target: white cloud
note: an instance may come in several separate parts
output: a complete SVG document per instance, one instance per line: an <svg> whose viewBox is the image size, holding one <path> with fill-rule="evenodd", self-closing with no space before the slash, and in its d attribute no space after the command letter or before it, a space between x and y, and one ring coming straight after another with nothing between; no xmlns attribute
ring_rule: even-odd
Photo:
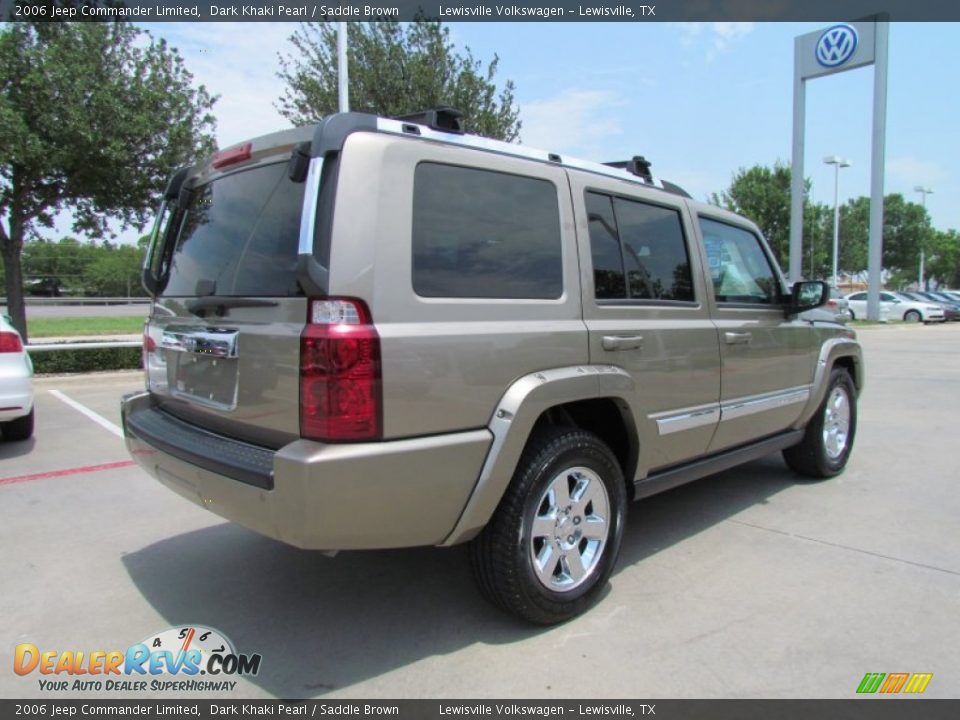
<svg viewBox="0 0 960 720"><path fill-rule="evenodd" d="M289 50L288 38L297 26L293 23L183 23L173 27L151 27L153 34L166 37L170 43L179 49L185 60L186 67L193 73L196 83L205 85L209 92L220 96L213 111L217 121L216 138L221 148L244 139L282 129L291 124L273 108L283 91L283 82L275 76L279 68L278 53Z"/></svg>
<svg viewBox="0 0 960 720"><path fill-rule="evenodd" d="M706 54L705 58L708 63L713 62L719 54L726 52L736 43L754 30L756 24L752 22L695 22L691 23L677 23L673 26L680 28L680 42L685 47L691 47L703 41L706 46Z"/></svg>
<svg viewBox="0 0 960 720"><path fill-rule="evenodd" d="M944 181L949 177L947 171L934 161L924 161L911 156L906 156L888 160L886 166L886 173L890 184L894 187L904 187L906 191L912 191L916 185L933 186Z"/></svg>
<svg viewBox="0 0 960 720"><path fill-rule="evenodd" d="M625 103L612 91L566 89L554 97L526 102L521 105L521 136L524 144L559 153L566 153L586 157L599 156L611 137L619 136L623 131L620 121L613 113Z"/></svg>

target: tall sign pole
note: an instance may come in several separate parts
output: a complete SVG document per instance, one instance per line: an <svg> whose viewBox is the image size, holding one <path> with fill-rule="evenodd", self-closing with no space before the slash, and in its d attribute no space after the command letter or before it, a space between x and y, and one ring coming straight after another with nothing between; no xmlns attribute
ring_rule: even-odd
<svg viewBox="0 0 960 720"><path fill-rule="evenodd" d="M871 165L871 199L868 262L868 319L879 320L879 298L882 263L883 183L885 147L887 66L889 26L885 17L878 15L871 19L847 23L839 23L823 30L795 37L793 141L792 158L789 274L792 281L800 280L802 263L804 180L805 88L807 80L870 65L875 65Z"/></svg>

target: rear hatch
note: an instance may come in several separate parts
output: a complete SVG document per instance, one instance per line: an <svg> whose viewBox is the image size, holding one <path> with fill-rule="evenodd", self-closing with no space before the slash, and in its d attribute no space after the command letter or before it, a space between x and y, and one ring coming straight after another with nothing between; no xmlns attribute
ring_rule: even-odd
<svg viewBox="0 0 960 720"><path fill-rule="evenodd" d="M261 149L247 145L217 155L210 166L191 171L176 196L161 214L148 262L157 281L155 302L145 330L145 360L148 388L161 410L212 432L275 449L299 436L299 366L300 338L307 316L307 300L297 281L298 244L306 183L290 180L288 169L295 136L291 141Z"/></svg>

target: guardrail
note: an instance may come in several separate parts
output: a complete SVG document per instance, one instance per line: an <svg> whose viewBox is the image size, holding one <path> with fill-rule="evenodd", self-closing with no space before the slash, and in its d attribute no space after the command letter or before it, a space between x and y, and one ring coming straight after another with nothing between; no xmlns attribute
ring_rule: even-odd
<svg viewBox="0 0 960 720"><path fill-rule="evenodd" d="M147 297L53 297L29 296L24 298L24 304L29 305L44 305L48 306L65 305L120 305L149 304L152 300ZM6 297L0 297L0 306L7 306Z"/></svg>

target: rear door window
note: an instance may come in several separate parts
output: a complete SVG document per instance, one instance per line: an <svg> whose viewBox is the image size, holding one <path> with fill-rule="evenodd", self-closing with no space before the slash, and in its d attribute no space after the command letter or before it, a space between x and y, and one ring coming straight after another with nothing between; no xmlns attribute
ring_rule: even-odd
<svg viewBox="0 0 960 720"><path fill-rule="evenodd" d="M169 275L162 295L167 297L226 296L286 297L302 294L295 277L301 215L305 183L295 183L287 177L287 163L278 163L233 173L191 190L184 213L173 219L181 224L169 261Z"/></svg>
<svg viewBox="0 0 960 720"><path fill-rule="evenodd" d="M653 301L692 302L694 297L690 263L680 215L675 209L595 192L587 192L585 199L589 222L590 240L596 298L601 300L622 299Z"/></svg>

